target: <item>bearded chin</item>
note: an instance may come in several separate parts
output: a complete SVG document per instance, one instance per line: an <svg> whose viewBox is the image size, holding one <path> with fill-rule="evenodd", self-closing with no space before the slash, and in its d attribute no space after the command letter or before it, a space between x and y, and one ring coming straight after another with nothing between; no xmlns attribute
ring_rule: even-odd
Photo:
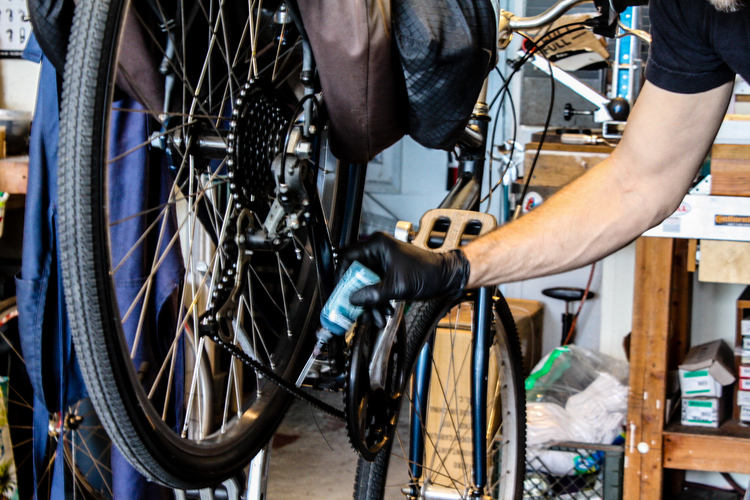
<svg viewBox="0 0 750 500"><path fill-rule="evenodd" d="M742 0L708 0L717 10L721 12L725 12L729 13L738 11L743 5Z"/></svg>

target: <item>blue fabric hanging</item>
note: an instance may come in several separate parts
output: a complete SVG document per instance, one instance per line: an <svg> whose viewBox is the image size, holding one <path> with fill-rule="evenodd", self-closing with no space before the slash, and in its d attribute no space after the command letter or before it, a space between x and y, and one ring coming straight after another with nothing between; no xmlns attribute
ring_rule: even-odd
<svg viewBox="0 0 750 500"><path fill-rule="evenodd" d="M30 145L23 248L21 273L16 278L16 286L20 340L30 380L34 391L33 459L36 482L43 475L43 460L47 450L49 415L86 395L85 387L75 358L64 303L56 242L57 188L57 145L59 126L58 78L55 69L42 53L32 33L24 54L24 58L41 63L40 79ZM53 483L54 491L62 491L62 474L55 473ZM56 472L62 469L56 466Z"/></svg>
<svg viewBox="0 0 750 500"><path fill-rule="evenodd" d="M55 69L41 51L32 34L24 55L29 60L42 63L31 137L22 263L22 270L16 280L21 346L34 392L33 459L36 482L42 477L50 413L59 412L87 395L73 348L58 263L57 232L57 176L58 170L59 96L60 82ZM171 182L161 161L150 161L148 149L144 147L111 164L109 181L111 189L116 189L110 209L111 220L121 220L141 211L151 196L166 200ZM169 253L158 272L155 290L148 299L158 312L143 332L149 340L138 353L139 359L150 358L154 347L161 350L171 342L171 338L160 338L155 335L157 322L177 312L176 301L180 288L182 262L178 244ZM111 460L115 499L130 500L168 498L168 490L147 482L114 449ZM147 115L138 113L114 113L112 117L112 133L111 153L113 157L143 143L149 132ZM132 292L148 276L153 257L146 247L134 262L124 267L115 278L121 308L135 297ZM114 260L132 246L140 234L135 227L124 224L112 231ZM63 460L56 460L52 484L52 498L65 498ZM169 241L177 229L171 212L165 228L165 242ZM132 322L123 326L131 343L135 330ZM182 381L178 376L175 393L182 394ZM177 373L182 373L182 356L178 356ZM125 108L138 106L135 102L119 103ZM62 457L62 438L58 445L58 457ZM149 169L149 165L156 163L156 168Z"/></svg>

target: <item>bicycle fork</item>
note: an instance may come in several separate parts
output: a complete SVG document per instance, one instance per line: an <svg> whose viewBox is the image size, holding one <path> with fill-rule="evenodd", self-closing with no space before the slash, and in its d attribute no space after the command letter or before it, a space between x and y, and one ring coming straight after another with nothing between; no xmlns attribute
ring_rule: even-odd
<svg viewBox="0 0 750 500"><path fill-rule="evenodd" d="M470 409L471 413L472 471L472 486L469 491L461 492L443 487L438 487L422 481L425 446L425 427L428 417L428 400L432 366L432 358L435 342L435 334L432 334L422 349L418 358L412 384L413 404L410 428L410 454L409 458L411 483L407 491L402 491L409 499L436 500L481 499L486 498L487 476L487 392L489 361L492 338L491 332L492 322L492 287L485 287L478 290L473 297L474 308L472 346ZM437 448L438 442L431 445Z"/></svg>
<svg viewBox="0 0 750 500"><path fill-rule="evenodd" d="M474 307L472 344L470 409L471 413L472 473L472 485L468 491L461 492L443 487L438 487L422 480L425 445L425 423L428 417L428 401L435 336L434 331L421 350L416 365L412 385L413 405L410 423L410 485L403 492L408 499L434 500L481 499L488 498L485 491L487 487L487 391L490 349L492 341L492 307L493 287L484 287L471 295ZM459 179L439 207L443 209L478 210L485 160L489 118L486 104L487 80L484 85L472 116L459 143L461 147ZM494 221L490 228L486 223L481 233L494 229ZM459 236L453 244L458 247L463 236ZM425 245L430 238L428 233L425 241L413 243ZM419 226L426 225L424 219ZM431 443L437 449L438 443Z"/></svg>

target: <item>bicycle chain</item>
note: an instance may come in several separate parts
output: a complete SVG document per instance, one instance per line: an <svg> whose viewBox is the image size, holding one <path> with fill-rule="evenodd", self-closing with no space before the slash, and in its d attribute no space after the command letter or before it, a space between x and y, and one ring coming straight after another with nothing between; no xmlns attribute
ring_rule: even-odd
<svg viewBox="0 0 750 500"><path fill-rule="evenodd" d="M228 300L232 287L227 285L233 280L242 279L236 271L237 244L235 240L236 224L239 214L246 205L252 195L262 195L263 187L274 181L270 161L281 151L282 133L288 122L283 118L277 100L267 97L260 87L251 81L245 84L234 104L227 151L229 157L226 163L228 168L230 202L235 203L226 225L227 233L221 248L232 264L223 269L199 329L202 335L208 336L222 349L289 393L337 419L346 420L344 412L311 395L279 376L270 369L251 357L237 346L222 339L217 314L224 302ZM255 166L249 166L247 162L252 162ZM260 186L260 190L252 186Z"/></svg>
<svg viewBox="0 0 750 500"><path fill-rule="evenodd" d="M301 399L327 414L345 422L346 419L344 411L338 409L311 395L289 382L280 377L268 368L252 358L233 344L226 343L219 337L218 333L207 334L206 332L202 335L209 335L212 340L221 348L231 355L236 357L245 364L297 398Z"/></svg>

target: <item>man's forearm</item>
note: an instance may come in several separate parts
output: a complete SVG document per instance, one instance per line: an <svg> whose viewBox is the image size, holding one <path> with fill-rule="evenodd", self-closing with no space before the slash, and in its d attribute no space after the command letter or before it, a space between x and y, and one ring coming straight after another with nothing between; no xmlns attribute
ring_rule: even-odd
<svg viewBox="0 0 750 500"><path fill-rule="evenodd" d="M732 82L699 94L677 94L660 89L647 82L644 86L629 118L626 132L621 142L609 158L569 185L532 212L465 247L465 252L470 264L469 288L514 281L571 270L597 260L620 248L672 213L682 199L705 156L722 121L732 90Z"/></svg>
<svg viewBox="0 0 750 500"><path fill-rule="evenodd" d="M608 159L552 197L532 212L465 247L464 251L470 263L471 270L468 288L515 281L571 270L595 261L621 248L670 213L674 200L666 200L656 194L654 187L646 187L622 176L612 159Z"/></svg>

